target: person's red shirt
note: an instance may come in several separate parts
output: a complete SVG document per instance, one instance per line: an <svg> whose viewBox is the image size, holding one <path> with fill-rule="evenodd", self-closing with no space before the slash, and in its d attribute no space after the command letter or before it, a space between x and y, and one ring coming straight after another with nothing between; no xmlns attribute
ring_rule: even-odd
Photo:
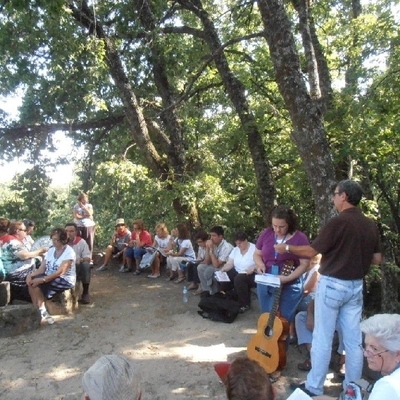
<svg viewBox="0 0 400 400"><path fill-rule="evenodd" d="M151 235L148 231L144 230L140 232L138 240L143 245L140 247L151 246L152 246L153 243ZM131 235L131 240L137 240L137 235L135 231L133 231Z"/></svg>

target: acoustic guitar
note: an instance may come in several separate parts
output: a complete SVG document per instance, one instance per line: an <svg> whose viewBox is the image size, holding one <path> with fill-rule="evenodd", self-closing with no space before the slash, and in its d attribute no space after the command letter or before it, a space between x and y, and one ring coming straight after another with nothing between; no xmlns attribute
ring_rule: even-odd
<svg viewBox="0 0 400 400"><path fill-rule="evenodd" d="M283 369L286 365L286 340L289 334L289 322L278 314L278 309L282 286L276 289L274 295L273 304L270 313L264 313L259 317L257 327L257 332L248 343L247 350L247 354L249 358L256 361L264 368L267 373L271 373L279 369ZM281 275L288 276L295 269L293 260L289 260L285 265L282 271Z"/></svg>

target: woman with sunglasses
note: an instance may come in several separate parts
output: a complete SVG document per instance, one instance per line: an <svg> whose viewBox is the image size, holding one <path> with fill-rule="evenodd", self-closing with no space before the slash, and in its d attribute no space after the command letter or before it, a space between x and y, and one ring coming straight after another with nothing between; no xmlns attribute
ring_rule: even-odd
<svg viewBox="0 0 400 400"><path fill-rule="evenodd" d="M50 234L53 246L48 251L40 267L27 277L26 281L31 299L33 304L40 310L42 318L46 320L48 324L53 324L54 321L47 311L45 305L45 300L53 297L56 293L65 291L75 286L76 280L76 258L75 251L67 244L68 238L67 233L64 228L54 228Z"/></svg>
<svg viewBox="0 0 400 400"><path fill-rule="evenodd" d="M40 258L47 250L47 248L43 247L33 251L28 250L24 242L26 235L27 228L22 221L15 221L10 223L8 233L8 234L1 237L1 259L5 273L5 280L10 282L11 290L11 300L17 299L22 300L29 300L29 296L26 287L25 281L27 276L36 266L36 260L39 266L40 264Z"/></svg>
<svg viewBox="0 0 400 400"><path fill-rule="evenodd" d="M400 314L377 314L361 322L361 330L365 335L363 347L361 346L369 368L373 371L378 372L382 377L374 385L368 400L400 400ZM336 399L328 396L317 396L313 399L322 400Z"/></svg>

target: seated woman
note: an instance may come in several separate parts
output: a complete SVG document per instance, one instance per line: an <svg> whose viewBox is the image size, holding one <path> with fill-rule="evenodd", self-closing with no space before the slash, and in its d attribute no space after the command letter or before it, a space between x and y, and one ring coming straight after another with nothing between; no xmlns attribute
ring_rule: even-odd
<svg viewBox="0 0 400 400"><path fill-rule="evenodd" d="M205 260L206 253L207 249L206 248L206 243L209 237L208 233L204 231L199 231L195 236L195 240L198 246L198 251L196 259L193 263L190 261L186 263L186 278L188 282L193 282L189 285L188 290L198 290L193 294L200 294L202 291L198 274L197 269L198 264Z"/></svg>
<svg viewBox="0 0 400 400"><path fill-rule="evenodd" d="M40 267L29 275L26 280L27 285L32 302L40 310L42 318L46 320L46 322L53 325L54 321L47 311L45 305L45 299L50 299L57 293L74 287L76 280L76 273L75 262L76 258L75 251L67 243L68 240L67 233L64 228L56 228L51 231L50 235L53 245L48 251Z"/></svg>
<svg viewBox="0 0 400 400"><path fill-rule="evenodd" d="M24 240L26 236L26 227L22 221L17 221L10 223L9 234L1 237L1 258L5 272L5 280L10 281L11 291L11 299L30 300L25 281L28 274L34 269L36 260L44 254L47 250L47 248L40 248L33 251L29 251L24 244Z"/></svg>
<svg viewBox="0 0 400 400"><path fill-rule="evenodd" d="M365 335L363 351L370 369L378 372L383 376L375 383L369 396L369 400L380 400L384 399L391 400L400 400L400 314L377 314L361 322L361 330ZM328 396L315 396L314 399L321 400L336 399Z"/></svg>
<svg viewBox="0 0 400 400"><path fill-rule="evenodd" d="M122 269L122 266L119 272L128 272L132 271L133 259L135 260L135 269L134 274L138 276L141 272L139 267L141 258L146 252L145 247L150 246L153 244L151 235L145 228L143 220L139 219L133 221L133 228L131 236L131 240L128 246L125 251L125 255L127 263L127 269Z"/></svg>
<svg viewBox="0 0 400 400"><path fill-rule="evenodd" d="M178 273L178 278L174 283L179 283L184 281L185 277L180 267L180 263L183 261L187 261L194 260L196 256L190 239L190 234L188 229L186 225L182 223L177 225L177 238L171 237L170 242L174 246L174 250L170 250L167 254L167 268L169 272L169 275L167 279L169 281L173 280L176 272Z"/></svg>
<svg viewBox="0 0 400 400"><path fill-rule="evenodd" d="M160 266L164 263L166 263L167 256L166 252L170 250L172 247L170 244L170 239L171 237L165 223L158 223L155 229L156 233L153 244L153 247L157 248L159 254L155 258L151 266L152 272L148 277L151 278L158 278L160 275Z"/></svg>
<svg viewBox="0 0 400 400"><path fill-rule="evenodd" d="M221 272L227 272L237 294L241 313L244 313L250 309L251 295L250 288L256 287L255 280L255 274L256 266L254 260L255 244L248 242L248 237L246 233L241 231L236 233L234 238L236 246L232 251L226 264L221 268ZM224 289L226 284L221 284L221 288Z"/></svg>

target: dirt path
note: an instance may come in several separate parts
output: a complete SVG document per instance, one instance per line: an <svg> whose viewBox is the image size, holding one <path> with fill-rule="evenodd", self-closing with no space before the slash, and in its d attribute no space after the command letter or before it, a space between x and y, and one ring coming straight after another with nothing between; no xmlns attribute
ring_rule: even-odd
<svg viewBox="0 0 400 400"><path fill-rule="evenodd" d="M133 359L139 364L142 372L144 393L143 400L172 399L225 399L224 388L213 369L213 362L231 360L238 355L245 355L245 349L249 340L256 331L259 310L257 300L253 301L252 310L239 316L233 324L218 323L203 319L197 314L199 297L190 293L188 304L182 301L182 284L167 283L163 277L152 281L143 274L139 276L118 273L117 266L112 266L108 271L102 272L93 271L91 289L94 304L82 307L73 316L56 316L54 325L50 326L45 324L35 332L8 339L0 339L0 398L4 400L29 399L41 400L56 399L83 399L81 381L82 373L103 354L118 353ZM275 385L278 392L278 400L284 400L290 393L289 382L304 380L305 374L297 370L297 363L304 360L297 347L291 346L288 353L288 365L283 376ZM337 393L338 383L332 386L331 392Z"/></svg>

